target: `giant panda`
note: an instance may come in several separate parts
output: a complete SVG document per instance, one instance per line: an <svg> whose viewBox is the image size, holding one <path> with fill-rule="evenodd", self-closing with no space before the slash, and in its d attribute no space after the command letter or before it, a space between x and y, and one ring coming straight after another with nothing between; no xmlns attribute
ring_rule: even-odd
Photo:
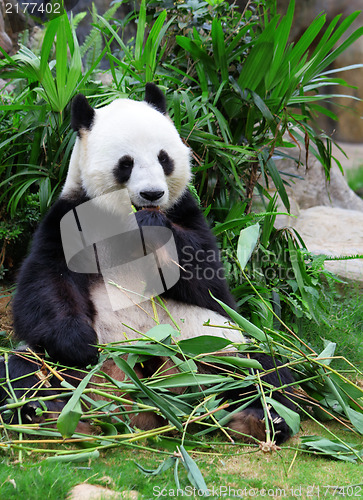
<svg viewBox="0 0 363 500"><path fill-rule="evenodd" d="M77 134L66 180L60 196L43 220L35 234L30 253L20 269L13 309L15 336L39 353L47 353L52 359L68 366L85 367L98 362L98 345L137 338L158 323L171 323L180 329L181 338L209 335L222 336L237 344L245 341L240 332L230 327L226 313L214 297L234 309L234 301L228 289L216 242L195 199L188 188L191 177L191 155L166 112L166 100L160 89L149 82L146 86L144 101L118 99L101 108L93 109L83 95L76 96L72 104L71 125ZM137 242L128 258L146 258L151 252L158 257L157 268L177 270L177 278L160 293L161 304L153 299L153 293L141 303L133 303L128 294L110 285L111 278L116 283L124 278L118 266L113 277L111 265L103 275L98 261L105 261L119 251L133 238L132 231L113 236L111 250L97 247L102 254L92 254L97 261L92 272L86 272L93 257L88 260L87 252L82 252L75 270L67 259L65 245L62 239L62 225L67 218L73 221L70 231L78 240L86 225L80 223L81 209L93 203L88 223L100 244L97 225L103 231L110 221L126 220L135 233L141 230L144 236L142 252L137 255ZM257 402L233 419L235 428L262 438L260 429L264 418L262 406ZM15 353L9 364L12 378L28 375L27 384L31 386L34 367ZM292 384L291 374L284 367L269 375L264 379L273 385ZM283 442L291 434L285 422L272 408L270 414L277 427L277 442ZM264 355L256 355L264 368L275 368L275 361ZM156 228L166 228L172 238L174 247L164 245L163 236ZM276 391L274 397L288 407L294 408L290 400ZM143 275L137 273L127 281L127 291L134 281L143 281ZM156 369L149 367L139 371L142 378ZM125 197L129 199L132 212L125 206ZM117 300L117 307L112 306L113 300ZM94 248L92 242L86 248ZM18 388L24 386L24 379Z"/></svg>

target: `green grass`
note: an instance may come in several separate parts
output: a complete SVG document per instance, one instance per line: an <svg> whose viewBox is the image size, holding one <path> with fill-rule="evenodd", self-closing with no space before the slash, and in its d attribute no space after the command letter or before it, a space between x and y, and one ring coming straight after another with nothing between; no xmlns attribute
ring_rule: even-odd
<svg viewBox="0 0 363 500"><path fill-rule="evenodd" d="M356 169L351 169L346 171L347 180L349 187L359 195L359 196L363 197L363 165Z"/></svg>
<svg viewBox="0 0 363 500"><path fill-rule="evenodd" d="M347 283L339 286L335 292L327 297L327 324L323 323L319 325L306 319L301 320L299 326L299 333L302 338L309 342L312 347L318 351L323 350L323 343L324 339L337 343L336 356L342 356L346 358L358 368L363 371L363 288L362 284ZM333 366L340 368L347 368L346 363L342 360L335 360Z"/></svg>
<svg viewBox="0 0 363 500"><path fill-rule="evenodd" d="M299 434L287 442L280 450L270 453L264 453L257 447L228 443L222 434L207 438L208 448L187 448L191 457L195 460L209 488L218 492L220 487L246 491L245 496L253 493L256 498L263 498L262 490L273 492L284 491L283 498L331 498L342 495L326 486L340 486L359 485L351 490L357 498L363 494L362 469L358 464L337 461L321 456L306 453L301 448L301 436L317 435L332 439L329 430L345 442L361 448L363 438L347 430L337 423L325 423L326 429L311 420L303 420ZM165 458L173 454L173 449L167 451L165 447L166 441L157 437L137 442L138 449L122 443L116 448L101 451L99 458L79 463L51 462L43 461L51 454L44 450L52 448L58 452L70 450L70 444L40 443L39 439L47 439L46 436L27 436L38 441L31 446L37 449L27 456L26 443L21 456L13 440L11 449L1 446L8 439L4 433L0 444L0 499L8 500L22 498L29 500L42 498L64 500L71 488L82 482L105 486L120 492L131 491L138 492L138 498L157 498L157 493L166 488L159 498L177 498L174 494L176 487L172 468L157 476L146 476L135 466L135 461L146 468L156 469ZM318 325L311 321L303 320L300 325L301 334L319 353L323 348L323 339L338 343L336 355L343 355L359 368L363 368L362 336L363 318L362 287L348 282L327 294L328 324ZM181 462L178 469L181 488L191 487ZM348 367L343 361L333 360L334 366ZM10 436L14 440L22 438L14 433ZM232 494L227 494L224 498L233 498Z"/></svg>
<svg viewBox="0 0 363 500"><path fill-rule="evenodd" d="M298 450L299 439L295 437L280 451L267 454L253 448L241 445L215 445L214 453L190 452L200 469L206 481L208 488L217 490L221 487L229 487L233 489L262 490L272 490L283 489L286 493L284 498L318 498L316 489L320 488L320 497L333 498L334 490L327 490L326 486L347 486L362 483L361 467L352 463L339 462L306 454ZM41 498L60 500L65 499L69 490L77 484L84 482L105 486L118 491L137 491L142 498L158 498L155 494L163 488L167 488L161 498L175 498L172 492L176 490L172 468L157 476L145 477L137 468L134 462L138 462L144 467L155 469L164 458L148 451L139 451L128 448L119 448L115 450L110 450L91 462L76 464L41 462L44 457L40 452L38 462L25 457L24 464L19 464L17 455L0 457L0 498L5 500L18 499L20 495L28 500L37 500ZM326 432L313 422L303 422L300 435L318 434L327 436ZM180 485L183 490L190 484L180 464ZM328 426L346 440L345 433L335 425ZM350 442L359 443L360 439L352 435ZM356 487L355 492L362 494L363 490ZM308 494L314 487L314 496ZM295 492L295 497L291 492L292 487ZM233 498L227 494L225 498Z"/></svg>

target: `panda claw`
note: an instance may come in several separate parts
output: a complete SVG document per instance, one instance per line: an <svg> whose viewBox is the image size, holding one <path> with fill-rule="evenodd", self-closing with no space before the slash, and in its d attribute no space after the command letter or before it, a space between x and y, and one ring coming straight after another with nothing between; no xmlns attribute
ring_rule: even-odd
<svg viewBox="0 0 363 500"><path fill-rule="evenodd" d="M282 417L276 417L271 421L275 424L279 424L283 421Z"/></svg>

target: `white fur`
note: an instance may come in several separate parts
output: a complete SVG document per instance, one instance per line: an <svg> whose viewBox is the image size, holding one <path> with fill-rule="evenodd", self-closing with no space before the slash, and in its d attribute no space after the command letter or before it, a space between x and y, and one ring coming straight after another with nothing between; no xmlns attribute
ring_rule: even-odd
<svg viewBox="0 0 363 500"><path fill-rule="evenodd" d="M144 334L158 324L169 324L175 327L173 319L179 327L181 332L179 339L183 339L205 335L224 337L235 343L246 342L240 331L228 327L230 325L225 317L211 310L185 304L169 299L164 302L169 315L156 299L154 302L157 313L157 318L150 300L140 304L116 311L112 310L104 283L99 283L91 290L91 298L96 307L97 313L93 326L97 334L99 343L103 344L139 338L140 334ZM217 325L218 327L202 325L209 321L209 325ZM123 293L115 289L117 293Z"/></svg>
<svg viewBox="0 0 363 500"><path fill-rule="evenodd" d="M77 139L72 155L67 179L62 192L63 197L70 196L82 187L89 197L94 198L121 188L115 182L113 171L122 157L128 155L134 159L134 166L129 180L126 184L132 203L138 206L144 205L145 201L140 196L140 192L152 190L165 192L162 198L157 201L157 205L165 209L173 205L183 193L191 177L190 158L189 149L184 145L171 120L145 102L139 102L126 99L119 99L106 106L95 111L94 123L89 131L80 130L81 137ZM163 149L174 160L174 172L169 176L165 176L163 169L158 160L158 154ZM117 211L117 193L115 193L114 207Z"/></svg>

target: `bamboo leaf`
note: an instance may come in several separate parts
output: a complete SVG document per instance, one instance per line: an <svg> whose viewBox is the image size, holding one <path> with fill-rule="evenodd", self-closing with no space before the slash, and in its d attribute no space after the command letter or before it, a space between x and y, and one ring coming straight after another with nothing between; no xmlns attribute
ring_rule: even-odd
<svg viewBox="0 0 363 500"><path fill-rule="evenodd" d="M326 19L326 15L321 15L314 19L307 29L302 35L291 51L288 58L286 62L290 67L296 68L303 57L303 56L308 50L314 40L318 35L322 29Z"/></svg>
<svg viewBox="0 0 363 500"><path fill-rule="evenodd" d="M141 0L140 9L138 17L137 29L135 41L135 58L138 62L142 60L142 52L145 34L146 24L146 5L145 0Z"/></svg>
<svg viewBox="0 0 363 500"><path fill-rule="evenodd" d="M347 414L352 424L359 433L363 435L363 415L362 413L355 410L350 407L347 407Z"/></svg>
<svg viewBox="0 0 363 500"><path fill-rule="evenodd" d="M217 299L211 294L214 299L218 302L227 313L234 322L238 325L250 336L260 341L266 341L267 338L270 338L264 332L252 323L243 317L234 310L225 304L221 301Z"/></svg>
<svg viewBox="0 0 363 500"><path fill-rule="evenodd" d="M81 406L80 399L84 390L85 389L94 373L98 371L101 365L102 364L98 364L92 369L80 383L69 400L64 407L61 413L58 418L57 423L57 428L64 438L67 438L72 436L83 413ZM69 388L69 384L67 382L66 387Z"/></svg>
<svg viewBox="0 0 363 500"><path fill-rule="evenodd" d="M345 414L355 428L359 433L363 434L363 413L358 412L350 407L346 397L344 393L341 389L338 383L333 380L327 375L326 380L327 384L331 390L333 395L334 395L341 406Z"/></svg>
<svg viewBox="0 0 363 500"><path fill-rule="evenodd" d="M204 479L197 465L193 459L189 455L185 449L181 444L179 448L183 459L182 462L184 466L188 473L188 478L192 485L202 494L208 495L209 491L206 484Z"/></svg>
<svg viewBox="0 0 363 500"><path fill-rule="evenodd" d="M43 461L50 462L72 462L76 463L81 462L87 462L91 460L99 458L100 454L98 450L86 452L80 452L69 454L65 454L61 455L61 454L54 456L48 457Z"/></svg>
<svg viewBox="0 0 363 500"><path fill-rule="evenodd" d="M241 89L247 89L255 91L259 85L264 79L271 65L274 52L274 48L275 30L280 16L275 16L266 26L259 38L257 38L250 52L245 59L243 67L238 80L238 84Z"/></svg>
<svg viewBox="0 0 363 500"><path fill-rule="evenodd" d="M48 203L50 199L51 187L51 182L49 178L50 177L44 177L40 180L39 185L39 194L40 210L43 215L48 207Z"/></svg>
<svg viewBox="0 0 363 500"><path fill-rule="evenodd" d="M250 226L246 228L241 230L240 235L238 240L237 251L237 257L242 269L245 268L253 252L256 247L259 237L260 227L258 223Z"/></svg>
<svg viewBox="0 0 363 500"><path fill-rule="evenodd" d="M319 73L330 66L333 61L356 40L362 36L362 26L351 34L351 35L345 38L344 42L335 48L338 43L344 36L359 14L359 12L355 11L340 22L341 14L335 17L328 28L327 33L328 36L324 35L323 38L318 45L312 56L313 59L321 64L316 68ZM317 56L321 54L319 58ZM326 56L329 52L331 53Z"/></svg>
<svg viewBox="0 0 363 500"><path fill-rule="evenodd" d="M56 77L57 93L60 104L64 101L64 97L66 84L66 80L68 68L67 40L66 33L64 15L59 18L59 21L56 38Z"/></svg>
<svg viewBox="0 0 363 500"><path fill-rule="evenodd" d="M160 464L157 468L158 469L147 469L140 465L139 463L135 462L134 463L143 474L151 476L156 476L174 466L176 459L176 457L172 456L174 457L169 457Z"/></svg>
<svg viewBox="0 0 363 500"><path fill-rule="evenodd" d="M317 359L326 358L332 358L334 355L336 347L336 343L330 342L329 342L324 349L318 356ZM323 364L330 365L332 359L322 359L321 361Z"/></svg>
<svg viewBox="0 0 363 500"><path fill-rule="evenodd" d="M212 22L212 30L211 30L213 46L213 54L215 58L217 63L217 67L220 69L222 78L224 81L228 81L228 73L227 60L226 49L223 31L220 19L214 18Z"/></svg>
<svg viewBox="0 0 363 500"><path fill-rule="evenodd" d="M271 177L274 184L279 194L284 205L289 212L290 210L290 202L284 185L280 175L272 158L268 157L267 151L262 151L261 155L258 156L261 158L262 165L268 172Z"/></svg>
<svg viewBox="0 0 363 500"><path fill-rule="evenodd" d="M286 52L288 40L290 34L293 18L295 7L295 1L291 0L289 4L287 12L278 26L275 35L275 46L272 63L266 75L266 88L270 88L276 85L279 80L280 82L283 78L288 77L287 68L285 61L287 58Z"/></svg>
<svg viewBox="0 0 363 500"><path fill-rule="evenodd" d="M255 91L265 76L271 64L273 51L273 43L270 41L256 44L249 55L246 60L238 81L239 86L243 89L247 89L251 91Z"/></svg>
<svg viewBox="0 0 363 500"><path fill-rule="evenodd" d="M147 382L147 387L161 388L165 389L181 387L190 387L208 385L213 385L221 383L229 382L233 380L223 375L204 374L192 373L181 373L174 375L169 375L162 379L158 379ZM250 367L262 368L260 364L257 361L256 363L250 363L257 366L252 366ZM216 357L215 363L220 359ZM208 360L214 362L209 357ZM247 360L251 362L256 360ZM205 360L204 356L202 359Z"/></svg>
<svg viewBox="0 0 363 500"><path fill-rule="evenodd" d="M171 356L176 354L176 348L173 346L169 347L165 345L161 344L155 344L145 343L144 341L140 341L135 345L124 345L110 346L106 346L107 351L111 352L120 353L136 354L140 355L153 356Z"/></svg>
<svg viewBox="0 0 363 500"><path fill-rule="evenodd" d="M224 338L215 336L202 335L197 337L196 337L179 341L178 345L182 352L187 353L190 355L195 356L206 353L218 351L223 349L227 346L232 342Z"/></svg>
<svg viewBox="0 0 363 500"><path fill-rule="evenodd" d="M161 412L170 422L174 424L177 429L182 430L182 426L179 420L175 414L172 410L169 404L160 396L153 391L140 381L136 374L124 359L114 356L113 357L116 364L134 383L141 391L143 393L153 402L155 406L159 408Z"/></svg>
<svg viewBox="0 0 363 500"><path fill-rule="evenodd" d="M74 47L67 76L67 83L62 103L62 110L67 105L76 92L79 81L82 76L82 62L80 50L77 38L75 33L72 33L73 45ZM67 42L70 43L70 38Z"/></svg>
<svg viewBox="0 0 363 500"><path fill-rule="evenodd" d="M351 448L340 442L336 440L330 440L326 438L315 436L301 436L301 445L303 448L311 450L312 452L317 451L322 453L332 458L353 463L357 460L357 456L359 455L359 451L353 448L357 455L353 455Z"/></svg>
<svg viewBox="0 0 363 500"><path fill-rule="evenodd" d="M179 331L178 331L169 324L161 324L154 327L147 331L145 335L146 338L152 340L161 341L165 339L170 336L172 337L176 337L180 335Z"/></svg>
<svg viewBox="0 0 363 500"><path fill-rule="evenodd" d="M263 370L262 365L255 359L248 358L239 356L213 356L214 359L218 360L218 363L222 362L223 364L233 366L244 369L248 369L252 368L254 369ZM211 362L212 357L208 358ZM205 360L204 356L202 359Z"/></svg>
<svg viewBox="0 0 363 500"><path fill-rule="evenodd" d="M60 20L58 17L49 22L46 28L45 33L42 44L41 53L40 70L39 79L41 82L45 71L48 66L48 62L50 53L52 49L58 28Z"/></svg>

